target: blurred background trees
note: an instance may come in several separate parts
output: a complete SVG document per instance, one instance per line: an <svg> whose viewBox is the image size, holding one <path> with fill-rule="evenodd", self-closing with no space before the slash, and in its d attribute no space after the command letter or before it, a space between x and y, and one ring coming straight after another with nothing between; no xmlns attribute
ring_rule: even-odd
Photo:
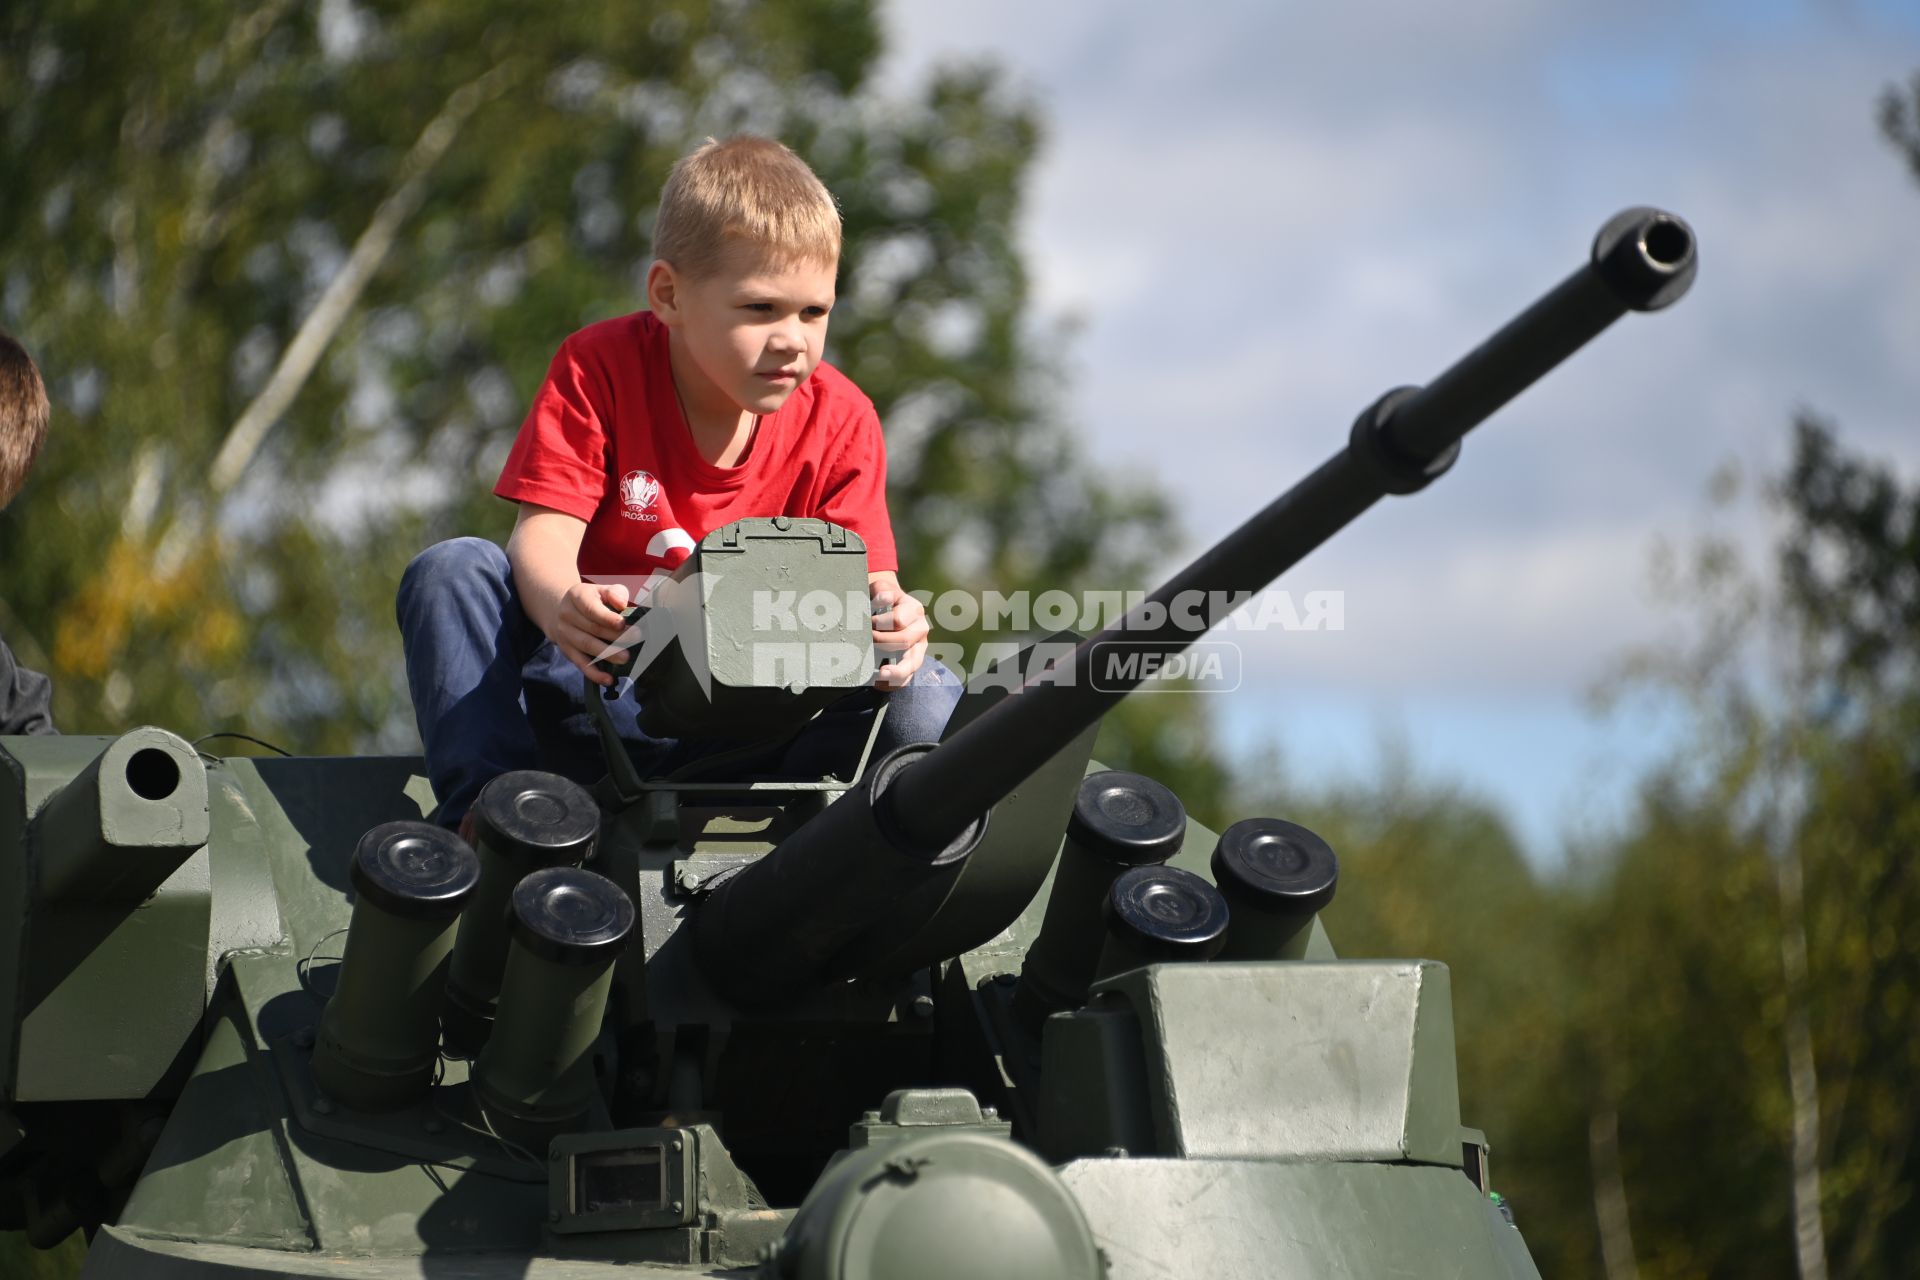
<svg viewBox="0 0 1920 1280"><path fill-rule="evenodd" d="M685 0L644 6L182 0L162 7L104 0L90 5L14 4L0 12L0 319L39 359L55 399L55 430L28 489L0 518L0 635L56 681L56 719L74 733L156 721L189 734L241 729L306 753L415 750L390 607L400 569L421 546L459 531L504 536L512 511L487 493L550 353L569 331L638 303L654 199L668 164L702 136L751 129L783 137L811 160L844 204L848 238L830 355L874 397L888 426L893 508L910 585L938 590L1142 587L1176 534L1160 496L1101 475L1072 426L1059 370L1066 337L1032 315L1015 228L1043 122L988 69L946 71L905 100L878 101L867 85L881 45L873 0ZM1633 661L1625 685L1692 709L1687 747L1647 779L1628 827L1548 875L1529 863L1497 811L1390 756L1375 781L1301 793L1270 760L1231 768L1214 753L1200 699L1133 699L1106 726L1100 755L1167 780L1205 820L1269 811L1313 825L1342 853L1346 883L1328 925L1347 955L1429 954L1453 966L1465 1114L1495 1142L1493 1167L1547 1276L1920 1275L1916 1116L1920 798L1920 489L1802 413L1788 467L1759 490L1780 517L1775 561L1754 567L1712 540L1673 562L1669 581L1696 621L1697 646ZM1920 80L1880 100L1883 133L1920 176ZM0 1254L0 1274L62 1274L67 1260Z"/></svg>
<svg viewBox="0 0 1920 1280"><path fill-rule="evenodd" d="M1494 1182L1510 1197L1542 1274L1555 1277L1870 1277L1920 1274L1920 1092L1919 887L1912 863L1920 842L1920 483L1847 448L1834 425L1804 411L1793 420L1788 464L1758 486L1716 477L1715 503L1765 502L1777 534L1769 563L1746 563L1732 540L1714 537L1664 558L1663 585L1695 636L1689 647L1630 656L1609 692L1632 714L1640 697L1686 706L1690 730L1668 764L1649 773L1626 826L1548 875L1527 863L1497 813L1390 756L1377 781L1298 795L1260 769L1241 772L1237 807L1289 815L1323 833L1343 858L1343 891L1327 913L1329 931L1345 955L1430 955L1452 966L1464 1114L1492 1138ZM1920 76L1878 104L1883 134L1920 177Z"/></svg>
<svg viewBox="0 0 1920 1280"><path fill-rule="evenodd" d="M883 103L861 94L880 42L867 0L617 6L427 3L297 5L13 5L0 20L9 65L0 87L6 186L0 193L0 320L34 351L54 391L58 423L29 490L0 520L12 554L0 568L8 642L56 679L56 720L71 731L157 721L194 733L239 728L303 752L412 749L390 601L401 569L427 543L460 531L505 536L512 511L488 493L533 390L565 334L640 302L656 193L670 163L705 135L751 130L780 136L808 156L845 206L847 243L830 355L872 395L888 424L893 503L910 584L928 589L1138 584L1169 533L1158 498L1111 484L1087 465L1057 403L1053 336L1030 315L1014 220L1040 128L1031 110L983 70L940 75L912 101Z"/></svg>

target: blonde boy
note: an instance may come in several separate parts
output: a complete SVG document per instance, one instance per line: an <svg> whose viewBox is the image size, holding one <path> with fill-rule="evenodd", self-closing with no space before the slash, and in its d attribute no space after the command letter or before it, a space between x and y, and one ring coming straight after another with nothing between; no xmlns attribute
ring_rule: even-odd
<svg viewBox="0 0 1920 1280"><path fill-rule="evenodd" d="M874 625L874 642L902 653L875 683L892 692L880 747L937 737L959 693L955 680L925 658L927 627L922 606L901 589L885 497L885 457L877 415L867 396L821 358L835 296L841 222L832 198L804 162L774 140L745 136L706 143L677 163L662 192L645 311L590 326L563 342L510 454L494 493L520 505L507 551L477 538L443 543L416 557L402 582L398 609L415 708L443 823L454 825L489 778L508 769L541 766L591 782L601 766L584 708L589 684L612 683L590 663L621 631L620 612L649 578L673 569L712 528L749 516L816 516L852 528L868 546L871 594L887 606ZM618 703L622 734L646 767L700 752L700 744L661 743L638 732L632 698Z"/></svg>

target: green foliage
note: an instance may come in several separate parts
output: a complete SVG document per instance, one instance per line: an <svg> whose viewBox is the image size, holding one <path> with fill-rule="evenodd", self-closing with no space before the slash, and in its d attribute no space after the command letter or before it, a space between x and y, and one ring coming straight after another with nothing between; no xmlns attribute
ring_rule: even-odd
<svg viewBox="0 0 1920 1280"><path fill-rule="evenodd" d="M1778 1274L1791 1267L1790 1239L1778 1226L1790 1219L1786 1172L1784 1079L1778 1037L1778 949L1770 867L1764 852L1729 828L1722 808L1710 799L1655 785L1607 874L1580 905L1573 924L1591 961L1574 1032L1583 1047L1579 1106L1618 1114L1621 1175L1631 1211L1633 1236L1642 1275L1681 1276Z"/></svg>
<svg viewBox="0 0 1920 1280"><path fill-rule="evenodd" d="M1911 1274L1920 1262L1913 1141L1920 1117L1910 1086L1916 1064L1911 1032L1920 971L1903 937L1920 910L1909 854L1920 825L1920 681L1920 542L1914 537L1920 494L1883 463L1846 452L1831 429L1805 413L1794 424L1792 458L1771 494L1783 521L1772 582L1758 580L1724 552L1697 558L1690 588L1711 610L1700 652L1656 669L1699 710L1686 768L1648 791L1641 817L1610 868L1598 911L1620 945L1619 994L1594 1016L1613 1038L1601 1056L1623 1119L1622 1152L1643 1273L1732 1275L1793 1268L1794 1188L1818 1195L1826 1261L1833 1275ZM1807 1034L1806 1102L1796 1106L1792 1062L1796 1026ZM1674 1156L1683 1135L1710 1136L1682 1167ZM1702 920L1675 903L1712 903Z"/></svg>
<svg viewBox="0 0 1920 1280"><path fill-rule="evenodd" d="M1807 413L1796 418L1793 457L1782 487L1792 523L1781 556L1782 582L1795 612L1806 626L1806 639L1828 648L1813 659L1831 697L1913 688L1920 676L1920 541L1920 492L1907 493L1887 468L1842 453L1831 427Z"/></svg>
<svg viewBox="0 0 1920 1280"><path fill-rule="evenodd" d="M1092 474L1067 424L1054 374L1059 338L1032 320L1014 222L1040 133L1033 111L983 69L940 74L907 101L881 103L863 90L881 38L870 0L683 0L648 7L378 2L321 9L273 0L243 8L192 0L181 4L11 5L0 19L0 161L10 178L0 194L0 320L36 353L54 391L56 427L30 488L0 519L0 537L31 551L0 564L8 641L55 677L57 720L73 731L152 721L190 732L240 727L302 752L409 748L413 740L391 615L393 588L412 553L455 532L504 536L513 512L487 492L552 351L572 329L639 305L658 186L671 162L703 136L747 129L781 136L811 161L844 206L847 240L829 355L873 397L888 425L892 506L908 585L929 590L1136 586L1170 531L1162 503ZM319 339L309 375L297 374L303 324ZM1178 751L1205 755L1190 708Z"/></svg>

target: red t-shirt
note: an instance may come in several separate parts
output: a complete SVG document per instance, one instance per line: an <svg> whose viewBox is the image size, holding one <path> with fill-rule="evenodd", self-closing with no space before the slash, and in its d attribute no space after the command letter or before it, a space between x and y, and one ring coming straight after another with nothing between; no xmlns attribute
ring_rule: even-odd
<svg viewBox="0 0 1920 1280"><path fill-rule="evenodd" d="M870 400L841 372L822 362L757 429L748 458L735 467L721 468L702 459L679 409L670 373L667 328L651 312L638 312L580 329L561 344L493 490L501 498L553 508L588 522L577 564L584 579L626 582L636 593L651 575L678 566L708 532L740 518L782 515L823 518L851 529L865 541L870 572L898 568L885 498L885 455L878 417Z"/></svg>

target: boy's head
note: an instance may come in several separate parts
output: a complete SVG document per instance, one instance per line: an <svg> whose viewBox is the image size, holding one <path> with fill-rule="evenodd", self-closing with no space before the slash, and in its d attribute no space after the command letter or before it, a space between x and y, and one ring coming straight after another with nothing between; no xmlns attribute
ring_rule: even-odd
<svg viewBox="0 0 1920 1280"><path fill-rule="evenodd" d="M30 356L15 339L0 331L0 507L6 506L21 488L45 438L49 416L49 405L42 380Z"/></svg>
<svg viewBox="0 0 1920 1280"><path fill-rule="evenodd" d="M827 189L799 157L772 139L742 135L722 141L709 140L676 164L663 190L654 233L655 260L648 275L649 305L675 335L674 379L690 411L706 419L732 410L760 414L773 413L818 364L824 343L841 243L840 213Z"/></svg>
<svg viewBox="0 0 1920 1280"><path fill-rule="evenodd" d="M765 137L741 135L719 141L710 138L675 164L663 188L654 230L654 257L669 264L683 280L696 281L712 277L734 259L748 259L753 267L807 265L837 268L841 244L841 219L832 196L806 163L781 143Z"/></svg>

